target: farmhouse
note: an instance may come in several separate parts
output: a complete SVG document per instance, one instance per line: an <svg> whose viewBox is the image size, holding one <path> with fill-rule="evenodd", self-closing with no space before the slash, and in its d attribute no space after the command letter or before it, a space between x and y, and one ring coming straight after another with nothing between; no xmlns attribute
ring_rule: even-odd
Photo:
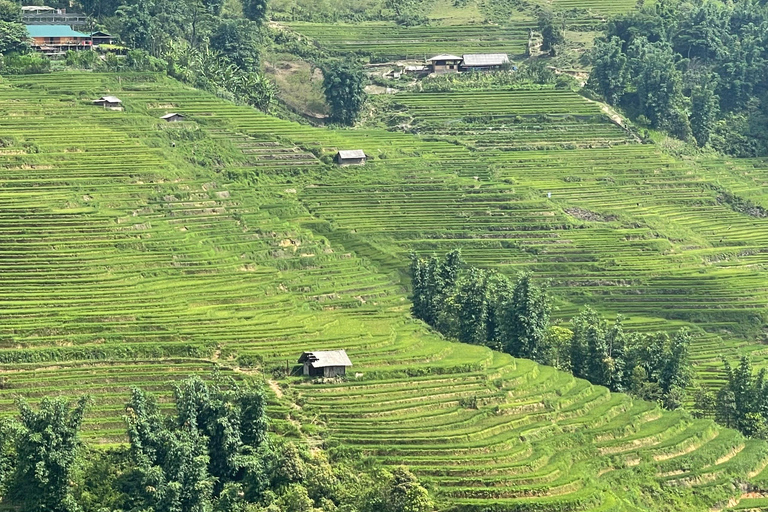
<svg viewBox="0 0 768 512"><path fill-rule="evenodd" d="M181 114L175 113L168 113L160 118L168 122L178 122L183 121L185 117Z"/></svg>
<svg viewBox="0 0 768 512"><path fill-rule="evenodd" d="M450 73L454 73L458 72L462 61L462 57L446 54L442 54L430 58L427 61L432 72L437 74Z"/></svg>
<svg viewBox="0 0 768 512"><path fill-rule="evenodd" d="M107 109L118 110L122 110L122 101L118 98L114 96L105 96L93 101L93 104L102 106Z"/></svg>
<svg viewBox="0 0 768 512"><path fill-rule="evenodd" d="M509 65L510 62L507 54L465 54L462 59L461 70L464 71L488 71L501 69L505 66Z"/></svg>
<svg viewBox="0 0 768 512"><path fill-rule="evenodd" d="M364 165L367 160L367 156L363 150L341 150L336 155L335 160L338 165Z"/></svg>
<svg viewBox="0 0 768 512"><path fill-rule="evenodd" d="M37 50L48 54L57 53L62 53L68 50L78 50L91 48L91 40L90 35L78 32L66 25L26 25L26 28L29 33L32 40L32 46Z"/></svg>
<svg viewBox="0 0 768 512"><path fill-rule="evenodd" d="M343 350L327 351L304 352L297 362L304 364L303 373L306 376L316 376L329 377L344 376L346 373L346 368L353 366L344 349Z"/></svg>

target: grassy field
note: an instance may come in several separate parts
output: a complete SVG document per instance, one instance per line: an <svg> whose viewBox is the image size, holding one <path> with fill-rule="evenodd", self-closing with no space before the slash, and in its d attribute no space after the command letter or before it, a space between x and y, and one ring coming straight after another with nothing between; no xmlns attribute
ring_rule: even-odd
<svg viewBox="0 0 768 512"><path fill-rule="evenodd" d="M434 491L444 511L653 510L665 505L700 511L739 495L733 481L765 482L768 457L766 445L681 412L670 413L548 368L478 347L447 342L410 318L402 276L407 251L431 252L460 245L469 261L509 272L528 267L553 281L564 319L585 301L628 314L631 328L671 328L685 321L698 330L696 353L703 376L719 351L760 350L735 336L738 319L761 315L764 307L759 245L762 220L739 214L718 202L712 182L763 201L750 183L760 180L760 162L712 162L705 166L672 160L650 147L630 143L579 96L551 92L548 113L529 106L536 96L505 93L483 100L520 116L523 132L543 114L585 126L574 149L514 151L516 144L488 139L480 152L474 134L439 132L447 118L483 115L480 111L419 115L420 97L402 97L416 117L438 128L422 135L372 129L331 131L289 123L223 101L155 75L76 73L6 79L0 86L0 286L1 414L12 414L14 396L93 394L96 404L85 425L90 441L108 444L122 441L121 408L133 384L155 392L169 408L169 383L191 374L208 374L215 365L240 378L272 379L304 350L346 348L355 364L348 382L316 384L279 376L286 397L274 397L269 409L275 431L295 436L295 419L307 434L324 438L326 448L374 456L385 465L408 464ZM328 162L337 148L363 148L373 157L367 167L337 169ZM104 111L88 101L109 92L121 97L126 112ZM158 118L170 110L185 113L187 122L170 125ZM493 118L492 126L505 127L505 118Z"/></svg>

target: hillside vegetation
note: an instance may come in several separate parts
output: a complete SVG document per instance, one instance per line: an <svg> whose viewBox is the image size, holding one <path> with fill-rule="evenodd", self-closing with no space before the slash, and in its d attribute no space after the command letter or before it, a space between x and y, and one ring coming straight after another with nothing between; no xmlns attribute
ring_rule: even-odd
<svg viewBox="0 0 768 512"><path fill-rule="evenodd" d="M748 250L761 220L734 211L709 184L727 165L700 167L678 162L640 144L611 147L587 130L577 140L596 149L509 152L492 149L480 151L435 137L383 131L317 129L283 121L215 98L158 75L73 73L6 79L0 85L0 117L3 212L0 224L4 247L2 317L3 412L13 414L12 397L91 393L96 403L85 421L86 437L96 443L123 442L122 407L133 384L158 395L162 408L170 407L169 382L219 366L236 376L278 377L305 350L346 348L355 365L347 382L312 384L289 378L267 407L276 434L297 435L297 427L339 456L367 453L385 465L407 464L434 493L443 510L592 510L703 509L741 495L734 482L762 483L768 455L764 444L681 412L669 412L547 367L476 346L445 341L411 318L401 276L409 249L427 252L458 244L471 261L510 272L527 266L553 280L565 299L591 296L607 310L630 310L630 298L647 297L647 308L631 314L627 322L638 328L677 325L664 317L695 319L699 305L712 305L701 325L722 331L739 327L718 317L725 305L746 320L760 313L758 295L746 295L737 276L761 277ZM363 148L373 158L366 168L337 168L328 164L335 148ZM719 351L720 340L702 330L691 350L705 361ZM119 94L127 111L105 111L89 104L93 96ZM690 274L688 301L665 300L664 287L684 279ZM172 126L158 119L169 110L184 112L188 120ZM661 214L677 222L668 239L654 222ZM695 229L710 216L722 218L722 228ZM601 197L615 200L614 214L592 203ZM736 248L732 257L702 262L703 256L727 254L730 244ZM611 237L610 253L596 250L602 237ZM525 168L535 157L550 173ZM730 173L735 188L750 176ZM459 142L475 135L464 129L455 135ZM535 120L523 117L522 126L537 126ZM563 301L559 316L573 309ZM603 280L627 280L618 286Z"/></svg>

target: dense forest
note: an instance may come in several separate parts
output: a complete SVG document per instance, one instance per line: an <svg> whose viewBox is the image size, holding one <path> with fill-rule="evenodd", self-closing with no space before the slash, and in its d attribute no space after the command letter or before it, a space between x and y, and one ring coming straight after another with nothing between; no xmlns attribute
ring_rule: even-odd
<svg viewBox="0 0 768 512"><path fill-rule="evenodd" d="M641 125L665 130L683 140L693 141L700 146L710 146L720 152L743 157L768 155L768 4L752 0L723 3L707 1L687 2L662 0L616 18L608 23L604 36L598 40L592 54L592 69L587 87L598 93L610 104L620 106Z"/></svg>
<svg viewBox="0 0 768 512"><path fill-rule="evenodd" d="M440 258L435 256L425 259L412 255L413 314L442 333L466 343L482 344L518 357L526 358L572 372L576 376L619 392L629 392L645 399L657 401L667 408L674 409L682 406L686 388L691 382L692 372L688 357L690 335L683 329L671 337L666 333L626 333L620 317L611 325L597 312L588 306L570 322L570 328L551 324L552 300L544 286L537 285L529 273L520 274L514 283L506 275L465 265L459 251L453 251Z"/></svg>

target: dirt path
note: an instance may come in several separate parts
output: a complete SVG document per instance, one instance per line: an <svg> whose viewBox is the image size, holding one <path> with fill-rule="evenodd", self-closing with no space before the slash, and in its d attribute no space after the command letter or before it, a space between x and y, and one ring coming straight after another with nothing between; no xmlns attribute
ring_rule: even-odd
<svg viewBox="0 0 768 512"><path fill-rule="evenodd" d="M273 380L267 380L268 384L271 390L274 392L278 399L282 399L284 395L277 382Z"/></svg>

